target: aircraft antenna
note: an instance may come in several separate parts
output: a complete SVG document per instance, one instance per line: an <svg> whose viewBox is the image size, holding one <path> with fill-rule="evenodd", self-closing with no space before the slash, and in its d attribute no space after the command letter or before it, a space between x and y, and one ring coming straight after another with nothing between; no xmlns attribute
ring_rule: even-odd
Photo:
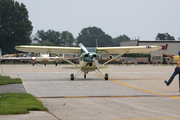
<svg viewBox="0 0 180 120"><path fill-rule="evenodd" d="M0 47L0 59L2 56L2 49Z"/></svg>
<svg viewBox="0 0 180 120"><path fill-rule="evenodd" d="M96 47L98 47L98 42L96 38Z"/></svg>

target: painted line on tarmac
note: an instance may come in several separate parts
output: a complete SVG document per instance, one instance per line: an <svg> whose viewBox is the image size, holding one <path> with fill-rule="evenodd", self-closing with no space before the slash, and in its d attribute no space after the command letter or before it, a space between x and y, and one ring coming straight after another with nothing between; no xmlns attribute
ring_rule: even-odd
<svg viewBox="0 0 180 120"><path fill-rule="evenodd" d="M110 80L119 84L132 88L146 92L153 94L160 95L161 97L166 96L166 95L154 92L143 89L132 86L125 84L115 80L108 78ZM180 97L174 96L168 96L171 98L180 100ZM95 76L99 76L101 75L90 74L91 75ZM103 73L103 75L104 75L104 74ZM101 77L102 77L103 76L101 76Z"/></svg>
<svg viewBox="0 0 180 120"><path fill-rule="evenodd" d="M166 95L154 92L146 90L132 86L125 84L115 80L109 78L109 80L110 80L119 84L132 88L146 92L153 94L160 95L161 97L166 96ZM176 96L169 96L170 98L179 99L180 101L180 98Z"/></svg>
<svg viewBox="0 0 180 120"><path fill-rule="evenodd" d="M174 96L179 97L180 97L180 95L163 95L165 96L159 95L130 95L128 96L53 96L39 97L35 97L38 99L55 99L60 98L58 99L65 98L123 98L138 97L173 97L171 96L176 97Z"/></svg>
<svg viewBox="0 0 180 120"><path fill-rule="evenodd" d="M173 119L180 118L180 116L176 117L166 117L154 118L143 118L131 119L113 119L116 120L149 120L162 119Z"/></svg>
<svg viewBox="0 0 180 120"><path fill-rule="evenodd" d="M119 84L132 88L140 90L146 92L154 94L163 96L164 95L159 93L153 92L139 88L125 84L115 80L109 78L109 80L110 80Z"/></svg>

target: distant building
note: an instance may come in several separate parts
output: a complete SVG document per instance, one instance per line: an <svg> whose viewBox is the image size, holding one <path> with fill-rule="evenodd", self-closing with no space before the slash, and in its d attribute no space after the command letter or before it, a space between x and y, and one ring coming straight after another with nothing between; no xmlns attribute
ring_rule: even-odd
<svg viewBox="0 0 180 120"><path fill-rule="evenodd" d="M165 40L157 41L146 41L134 40L130 40L132 41L122 42L121 41L120 46L140 46L155 45L162 46L162 49L157 51L150 52L151 55L159 55L166 54L177 55L179 50L180 50L180 41L169 41Z"/></svg>

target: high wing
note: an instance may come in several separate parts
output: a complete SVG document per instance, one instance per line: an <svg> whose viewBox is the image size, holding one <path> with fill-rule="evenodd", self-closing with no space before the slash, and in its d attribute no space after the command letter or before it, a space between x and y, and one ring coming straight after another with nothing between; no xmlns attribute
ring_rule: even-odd
<svg viewBox="0 0 180 120"><path fill-rule="evenodd" d="M128 46L124 47L97 47L96 49L98 54L117 54L134 53L145 53L158 50L161 49L161 46ZM79 47L61 47L45 46L17 46L14 48L20 51L28 52L45 53L53 53L60 54L64 53L71 54L81 54L81 48Z"/></svg>
<svg viewBox="0 0 180 120"><path fill-rule="evenodd" d="M158 50L162 48L161 46L128 46L124 47L97 47L97 53L102 54L118 54L133 53L145 53Z"/></svg>
<svg viewBox="0 0 180 120"><path fill-rule="evenodd" d="M4 58L0 58L0 59L5 60L28 60L32 58L30 57L2 57Z"/></svg>
<svg viewBox="0 0 180 120"><path fill-rule="evenodd" d="M47 46L27 46L24 45L20 46L16 46L15 49L21 51L28 52L43 53L53 53L60 54L64 53L71 54L81 54L81 48L79 47L61 47Z"/></svg>

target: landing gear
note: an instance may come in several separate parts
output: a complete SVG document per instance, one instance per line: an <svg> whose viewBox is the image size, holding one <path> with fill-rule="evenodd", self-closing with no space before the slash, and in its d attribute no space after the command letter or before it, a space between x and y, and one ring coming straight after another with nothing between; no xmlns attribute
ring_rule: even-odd
<svg viewBox="0 0 180 120"><path fill-rule="evenodd" d="M73 80L74 82L74 74L72 72L70 76L72 82Z"/></svg>
<svg viewBox="0 0 180 120"><path fill-rule="evenodd" d="M46 63L43 65L46 66Z"/></svg>
<svg viewBox="0 0 180 120"><path fill-rule="evenodd" d="M106 73L104 79L107 80L108 80L108 73Z"/></svg>
<svg viewBox="0 0 180 120"><path fill-rule="evenodd" d="M86 74L89 72L84 72L84 79L86 79Z"/></svg>
<svg viewBox="0 0 180 120"><path fill-rule="evenodd" d="M57 66L57 63L55 63L55 66Z"/></svg>

